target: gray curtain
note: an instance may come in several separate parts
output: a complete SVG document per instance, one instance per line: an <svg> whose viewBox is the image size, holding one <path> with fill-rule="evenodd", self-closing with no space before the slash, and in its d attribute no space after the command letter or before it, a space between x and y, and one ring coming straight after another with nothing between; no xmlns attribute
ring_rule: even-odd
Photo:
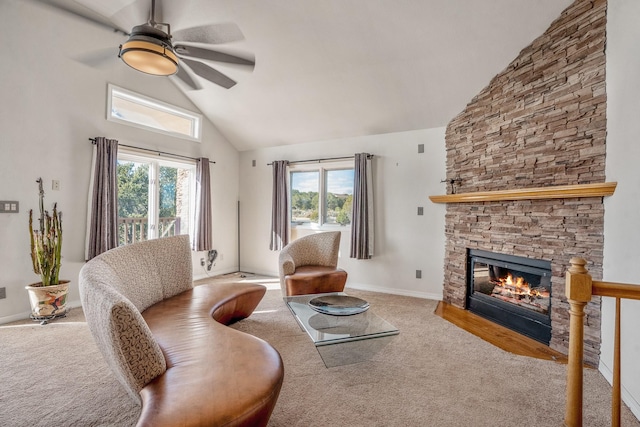
<svg viewBox="0 0 640 427"><path fill-rule="evenodd" d="M199 158L196 162L196 192L195 199L196 203L195 212L194 233L192 237L192 249L198 251L207 251L213 249L212 238L211 198L210 173L209 167L210 163L208 158Z"/></svg>
<svg viewBox="0 0 640 427"><path fill-rule="evenodd" d="M351 246L350 257L358 259L368 259L373 256L374 248L374 230L373 197L372 156L367 153L360 153L355 154L354 175L354 185L352 211Z"/></svg>
<svg viewBox="0 0 640 427"><path fill-rule="evenodd" d="M94 173L92 178L93 184L92 196L90 200L89 219L89 235L86 255L88 260L108 250L118 246L117 181L117 163L118 141L96 136L95 141Z"/></svg>
<svg viewBox="0 0 640 427"><path fill-rule="evenodd" d="M288 161L284 160L272 162L273 174L272 207L271 238L270 245L271 251L280 250L288 244L289 204L287 185L287 169Z"/></svg>

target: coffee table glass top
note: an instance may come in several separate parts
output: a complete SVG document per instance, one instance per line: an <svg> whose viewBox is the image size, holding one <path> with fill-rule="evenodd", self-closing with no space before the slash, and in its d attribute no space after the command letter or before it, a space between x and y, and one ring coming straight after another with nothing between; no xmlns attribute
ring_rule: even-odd
<svg viewBox="0 0 640 427"><path fill-rule="evenodd" d="M347 295L342 293L318 294L286 297L285 300L300 325L308 334L316 346L320 346L394 335L399 333L398 329L369 310L354 315L332 315L320 313L309 306L309 301L320 296Z"/></svg>

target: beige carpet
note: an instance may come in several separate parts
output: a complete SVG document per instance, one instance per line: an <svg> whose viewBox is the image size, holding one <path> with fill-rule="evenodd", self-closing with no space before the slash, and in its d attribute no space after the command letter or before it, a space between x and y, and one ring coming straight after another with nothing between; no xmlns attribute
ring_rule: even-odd
<svg viewBox="0 0 640 427"><path fill-rule="evenodd" d="M0 426L134 426L140 411L109 371L90 334L81 309L72 309L68 316L43 326L30 321L0 326L0 358L2 365L0 372Z"/></svg>
<svg viewBox="0 0 640 427"><path fill-rule="evenodd" d="M269 426L562 426L564 409L565 365L508 354L432 314L437 302L414 298L351 290L350 294L368 300L373 311L400 329L400 334L370 360L356 364L327 368L306 333L302 331L281 299L280 290L270 290L254 315L232 326L265 339L277 348L285 362L285 381ZM68 317L43 326L28 322L0 326L0 426L134 426L139 411L111 375L91 339L80 309L73 309ZM586 372L585 426L609 426L610 386L595 369ZM623 426L640 426L626 406L623 411Z"/></svg>

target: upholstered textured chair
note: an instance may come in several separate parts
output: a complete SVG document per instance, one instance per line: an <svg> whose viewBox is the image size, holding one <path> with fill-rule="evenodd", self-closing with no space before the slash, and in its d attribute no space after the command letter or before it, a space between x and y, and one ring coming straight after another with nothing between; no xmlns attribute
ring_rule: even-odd
<svg viewBox="0 0 640 427"><path fill-rule="evenodd" d="M337 231L318 233L302 237L290 243L281 250L279 257L279 275L283 296L289 296L334 292L343 292L347 278L347 272L337 267L339 248L341 233Z"/></svg>

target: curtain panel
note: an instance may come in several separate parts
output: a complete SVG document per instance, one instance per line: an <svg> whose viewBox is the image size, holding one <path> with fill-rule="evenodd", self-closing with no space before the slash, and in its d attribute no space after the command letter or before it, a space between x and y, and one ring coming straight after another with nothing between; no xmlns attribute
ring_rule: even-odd
<svg viewBox="0 0 640 427"><path fill-rule="evenodd" d="M196 162L196 193L195 198L196 202L194 228L191 245L193 250L198 251L207 251L213 249L212 236L211 196L210 171L210 163L208 158L199 158Z"/></svg>
<svg viewBox="0 0 640 427"><path fill-rule="evenodd" d="M373 256L374 250L374 208L372 166L371 154L366 153L359 153L354 155L354 184L352 214L351 241L351 246L350 257L358 259L369 259Z"/></svg>
<svg viewBox="0 0 640 427"><path fill-rule="evenodd" d="M288 161L284 160L272 162L273 178L272 203L272 214L271 229L270 250L275 251L280 250L289 243L288 229L289 221L289 201L287 185L287 171Z"/></svg>
<svg viewBox="0 0 640 427"><path fill-rule="evenodd" d="M89 260L102 253L118 246L118 222L117 199L117 163L118 141L96 136L94 144L91 179L87 226L88 228L85 260Z"/></svg>

